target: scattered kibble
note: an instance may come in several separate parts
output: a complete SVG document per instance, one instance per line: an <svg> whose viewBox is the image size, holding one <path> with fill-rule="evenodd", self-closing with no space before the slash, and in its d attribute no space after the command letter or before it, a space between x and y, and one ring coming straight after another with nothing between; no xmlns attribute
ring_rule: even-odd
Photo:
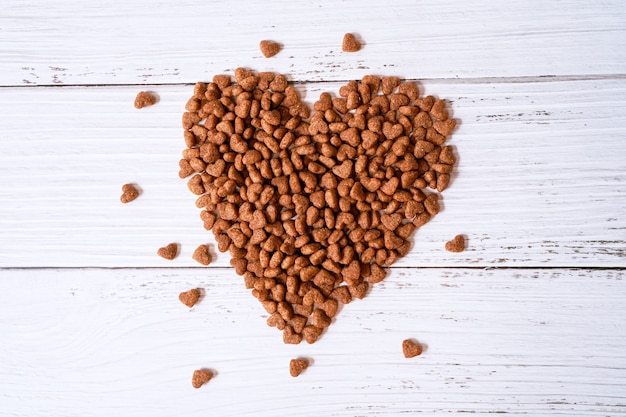
<svg viewBox="0 0 626 417"><path fill-rule="evenodd" d="M445 247L446 250L450 252L454 252L456 253L463 252L465 247L465 239L463 235L456 235L453 240L446 242Z"/></svg>
<svg viewBox="0 0 626 417"><path fill-rule="evenodd" d="M192 386L197 389L211 380L213 376L211 372L204 370L195 370L192 377Z"/></svg>
<svg viewBox="0 0 626 417"><path fill-rule="evenodd" d="M200 297L200 291L197 289L192 289L190 290L185 292L181 292L179 295L179 300L185 305L190 308L194 306L198 301Z"/></svg>
<svg viewBox="0 0 626 417"><path fill-rule="evenodd" d="M194 251L192 255L192 259L201 264L201 265L208 266L211 262L212 261L208 246L203 244L197 247Z"/></svg>
<svg viewBox="0 0 626 417"><path fill-rule="evenodd" d="M308 360L302 359L292 359L290 362L289 371L290 369L290 375L293 377L297 377L308 368L309 364Z"/></svg>
<svg viewBox="0 0 626 417"><path fill-rule="evenodd" d="M171 243L167 245L167 246L159 248L157 252L158 256L168 260L172 260L177 256L178 252L178 245L175 243Z"/></svg>
<svg viewBox="0 0 626 417"><path fill-rule="evenodd" d="M405 358L412 358L421 355L423 349L422 348L421 344L420 344L409 339L407 339L402 342L402 348Z"/></svg>
<svg viewBox="0 0 626 417"><path fill-rule="evenodd" d="M120 197L120 201L124 204L128 203L134 200L139 196L139 192L136 187L132 184L124 184L122 187L122 194Z"/></svg>
<svg viewBox="0 0 626 417"><path fill-rule="evenodd" d="M364 76L360 81L351 81L340 88L336 98L324 91L310 110L284 75L236 68L233 79L227 75L216 75L210 83L197 82L182 118L186 148L180 163L179 177L188 179L188 189L197 196L196 204L205 228L213 231L219 252L229 252L234 269L268 313L267 324L282 331L285 344L315 343L332 322L340 305L365 297L373 284L383 281L388 267L409 252L409 238L415 230L429 222L439 211L439 195L449 184L450 174L456 161L451 147L443 145L455 126L455 121L448 118L446 103L431 96L421 97L416 83L393 77Z"/></svg>
<svg viewBox="0 0 626 417"><path fill-rule="evenodd" d="M135 108L139 109L150 106L154 105L157 101L157 96L152 93L142 91L137 94L134 103Z"/></svg>
<svg viewBox="0 0 626 417"><path fill-rule="evenodd" d="M267 40L262 40L260 43L260 49L263 55L267 58L273 57L274 56L279 53L281 49L281 45L278 43L273 41Z"/></svg>
<svg viewBox="0 0 626 417"><path fill-rule="evenodd" d="M360 50L361 49L361 45L360 43L355 37L352 33L346 33L343 38L342 45L342 50L345 52L356 52Z"/></svg>

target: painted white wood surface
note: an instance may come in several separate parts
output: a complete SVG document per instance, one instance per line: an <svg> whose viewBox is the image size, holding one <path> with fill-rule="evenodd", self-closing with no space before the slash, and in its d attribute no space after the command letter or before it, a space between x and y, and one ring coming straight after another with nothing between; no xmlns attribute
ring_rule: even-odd
<svg viewBox="0 0 626 417"><path fill-rule="evenodd" d="M626 4L621 0L536 0L497 2L486 0L425 1L405 0L390 2L366 1L203 1L192 0L155 2L131 0L109 0L105 2L23 0L18 2L3 1L0 16L0 85L25 85L175 83L195 81L238 66L259 67L288 72L294 80L318 81L360 79L364 73L386 74L390 72L406 78L447 78L625 74L626 70ZM356 32L367 46L358 54L341 53L341 39L345 32ZM264 58L257 47L260 39L273 39L284 44L283 52L270 60Z"/></svg>
<svg viewBox="0 0 626 417"><path fill-rule="evenodd" d="M264 325L265 312L228 269L191 269L99 270L10 270L0 279L0 370L0 402L3 416L185 416L325 416L477 414L505 413L511 415L619 416L625 413L626 362L623 296L626 291L624 271L505 269L484 270L479 274L470 269L397 269L366 298L345 306L322 339L314 345L284 345L277 330ZM177 292L197 285L205 289L205 298L190 311L177 300ZM423 355L409 360L402 357L401 341L410 336L428 345ZM198 391L191 388L191 373L198 368L215 368L217 376ZM297 379L288 375L289 359L300 356L313 358L314 364Z"/></svg>
<svg viewBox="0 0 626 417"><path fill-rule="evenodd" d="M604 80L516 83L431 82L423 85L424 92L451 99L453 114L460 122L449 143L455 146L459 161L451 187L443 192L443 212L415 234L414 249L398 266L626 266L626 81ZM192 86L153 86L161 98L158 105L138 111L131 105L138 87L56 88L5 88L0 103L0 122L9 140L0 141L0 174L4 182L0 195L7 203L0 223L5 239L0 240L0 266L12 267L149 266L195 266L190 254L202 242L214 242L211 233L203 230L194 196L178 176L178 164L184 145L180 123L181 111L192 90ZM156 249L172 241L181 243L181 256L172 263L154 256ZM460 232L469 238L468 251L453 255L443 250L444 243ZM143 189L143 195L128 205L119 204L122 183L134 182ZM339 83L314 83L301 88L311 104L323 90L338 91ZM218 255L218 266L229 266L227 257ZM41 111L33 115L34 102ZM24 129L35 120L37 127Z"/></svg>
<svg viewBox="0 0 626 417"><path fill-rule="evenodd" d="M0 3L0 416L339 416L487 414L594 416L626 416L626 317L624 273L626 259L626 3L615 0L585 2L578 0L489 2L480 0L439 2L278 2L120 1L94 2L26 0ZM264 325L264 311L248 293L221 253L209 268L200 268L189 258L196 245L214 240L201 226L194 198L176 172L183 143L179 118L193 83L240 66L287 73L310 104L325 90L336 91L341 82L371 73L421 80L422 92L449 99L459 126L450 139L460 157L452 186L444 192L444 211L415 235L413 250L367 298L344 307L325 336L315 345L284 346L279 332ZM424 355L409 361L401 356L400 341L411 336L428 345ZM207 296L190 311L177 301L178 292L194 287L204 287ZM214 369L218 376L199 391L190 387L190 374L200 366ZM315 364L296 380L287 375L288 360L297 355L311 358ZM158 92L158 105L138 111L131 106L135 95L142 88ZM366 45L356 54L340 53L341 36L348 31L357 33ZM459 232L468 235L468 251L457 255L443 251L444 242ZM127 206L119 204L120 185L127 182L140 184L142 196ZM265 37L284 43L284 50L273 59L262 58L257 43ZM156 257L155 249L172 240L181 243L181 254L173 263Z"/></svg>

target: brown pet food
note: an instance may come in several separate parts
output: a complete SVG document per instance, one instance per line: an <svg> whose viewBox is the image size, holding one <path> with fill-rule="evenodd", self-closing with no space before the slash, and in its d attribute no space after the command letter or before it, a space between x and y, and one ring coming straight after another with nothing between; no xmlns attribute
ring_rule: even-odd
<svg viewBox="0 0 626 417"><path fill-rule="evenodd" d="M361 48L361 44L360 44L352 33L346 33L343 38L342 45L342 50L345 52L356 52L360 50Z"/></svg>
<svg viewBox="0 0 626 417"><path fill-rule="evenodd" d="M197 289L192 289L190 290L185 292L181 292L179 295L179 300L185 305L190 308L191 308L198 302L200 295L200 291Z"/></svg>
<svg viewBox="0 0 626 417"><path fill-rule="evenodd" d="M192 258L199 263L205 266L208 266L211 262L212 261L210 253L207 245L202 244L197 247L194 251L192 255Z"/></svg>
<svg viewBox="0 0 626 417"><path fill-rule="evenodd" d="M303 359L292 359L290 362L289 371L290 369L290 375L293 377L297 377L308 368L309 364L307 360Z"/></svg>
<svg viewBox="0 0 626 417"><path fill-rule="evenodd" d="M267 40L262 40L260 43L260 49L263 55L267 58L273 57L274 56L279 53L281 49L281 45L278 43L273 41Z"/></svg>
<svg viewBox="0 0 626 417"><path fill-rule="evenodd" d="M171 243L167 245L167 246L159 248L157 252L158 255L168 260L172 260L177 256L178 252L178 245L175 243Z"/></svg>
<svg viewBox="0 0 626 417"><path fill-rule="evenodd" d="M142 91L137 94L134 103L135 108L140 109L144 107L152 106L153 105L157 102L157 98L154 94L147 92Z"/></svg>
<svg viewBox="0 0 626 417"><path fill-rule="evenodd" d="M124 184L122 187L122 194L120 197L120 201L125 204L130 202L134 200L138 197L139 193L135 186L131 184Z"/></svg>
<svg viewBox="0 0 626 417"><path fill-rule="evenodd" d="M220 252L230 252L232 266L269 315L266 324L281 330L285 344L314 343L332 323L340 306L365 297L371 286L384 280L387 268L409 252L410 236L438 213L440 193L446 188L455 160L453 150L444 144L455 123L448 115L444 101L429 96L420 98L417 84L392 77L366 76L341 87L336 97L324 92L310 110L283 75L267 72L256 73L239 67L235 72L235 83L229 75L216 75L210 83L197 83L182 118L186 148L179 165L181 177L188 177L188 189L197 196L196 205L202 209L200 216L205 228L213 232Z"/></svg>
<svg viewBox="0 0 626 417"><path fill-rule="evenodd" d="M418 343L412 341L408 339L407 339L402 342L402 348L405 358L412 358L418 356L422 353L422 346Z"/></svg>
<svg viewBox="0 0 626 417"><path fill-rule="evenodd" d="M456 235L453 240L446 242L445 247L446 250L450 252L454 252L456 253L463 252L465 247L465 239L463 235Z"/></svg>
<svg viewBox="0 0 626 417"><path fill-rule="evenodd" d="M208 382L212 379L212 373L208 371L204 370L195 370L192 377L192 386L197 389Z"/></svg>

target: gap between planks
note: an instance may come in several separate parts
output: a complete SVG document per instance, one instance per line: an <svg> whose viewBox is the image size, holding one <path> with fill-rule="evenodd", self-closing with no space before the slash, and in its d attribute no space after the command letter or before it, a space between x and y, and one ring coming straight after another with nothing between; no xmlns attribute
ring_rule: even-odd
<svg viewBox="0 0 626 417"><path fill-rule="evenodd" d="M507 77L482 77L460 78L400 78L403 80L425 82L436 84L438 83L457 84L511 84L557 82L586 81L621 80L626 80L626 74L621 73L596 75L590 74L550 75ZM191 86L195 84L194 82L174 82L172 83L108 83L104 84L100 83L91 84L87 83L83 84L31 84L27 85L15 84L0 85L0 89L7 88L33 89L42 88L63 88L90 87L94 88L111 87L158 86ZM289 82L293 84L323 84L330 83L335 84L346 83L352 80L347 79L343 80L331 80L327 81L307 80L290 80Z"/></svg>
<svg viewBox="0 0 626 417"><path fill-rule="evenodd" d="M486 271L525 270L535 270L548 271L552 270L573 271L626 271L626 267L610 266L606 267L592 266L507 266L500 267L496 266L458 266L432 265L430 266L397 266L387 267L387 269L396 270L452 270L461 271L482 270ZM43 271L56 270L60 271L65 270L71 271L80 270L192 270L223 271L232 270L234 273L234 268L226 266L141 266L68 266L64 267L52 266L38 266L34 267L0 267L0 272L4 271L8 272L17 271L35 271L39 270Z"/></svg>

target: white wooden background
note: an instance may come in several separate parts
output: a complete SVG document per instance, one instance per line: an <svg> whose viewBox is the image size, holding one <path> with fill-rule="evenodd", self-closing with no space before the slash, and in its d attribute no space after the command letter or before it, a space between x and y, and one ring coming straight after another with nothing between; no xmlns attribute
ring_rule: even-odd
<svg viewBox="0 0 626 417"><path fill-rule="evenodd" d="M485 414L595 416L626 416L626 3L620 0L413 1L271 2L239 1L0 1L0 416L369 416ZM176 174L183 143L180 116L194 83L241 66L286 73L310 104L324 91L335 91L344 82L370 73L419 80L422 92L448 99L459 125L451 140L460 157L451 187L444 192L444 211L415 235L413 249L367 297L344 307L327 333L315 345L283 345L281 333L265 325L265 313L220 253L210 268L199 267L190 257L197 244L215 242L202 227L193 196ZM204 299L190 311L176 299L179 292L195 287L205 288ZM401 354L401 340L413 337L426 345L424 355L407 361ZM344 32L356 32L365 44L360 53L346 54L339 49ZM140 89L157 92L161 102L150 108L134 110L133 98ZM213 368L217 377L199 390L191 388L191 373L197 368ZM140 198L128 205L118 203L122 183L135 182L143 189ZM459 232L468 236L468 249L460 254L447 254L442 245ZM309 357L314 363L300 378L289 377L288 362L293 357ZM269 60L260 55L258 41L271 38L284 44L283 52ZM181 244L180 257L170 262L155 256L156 248L173 241Z"/></svg>

